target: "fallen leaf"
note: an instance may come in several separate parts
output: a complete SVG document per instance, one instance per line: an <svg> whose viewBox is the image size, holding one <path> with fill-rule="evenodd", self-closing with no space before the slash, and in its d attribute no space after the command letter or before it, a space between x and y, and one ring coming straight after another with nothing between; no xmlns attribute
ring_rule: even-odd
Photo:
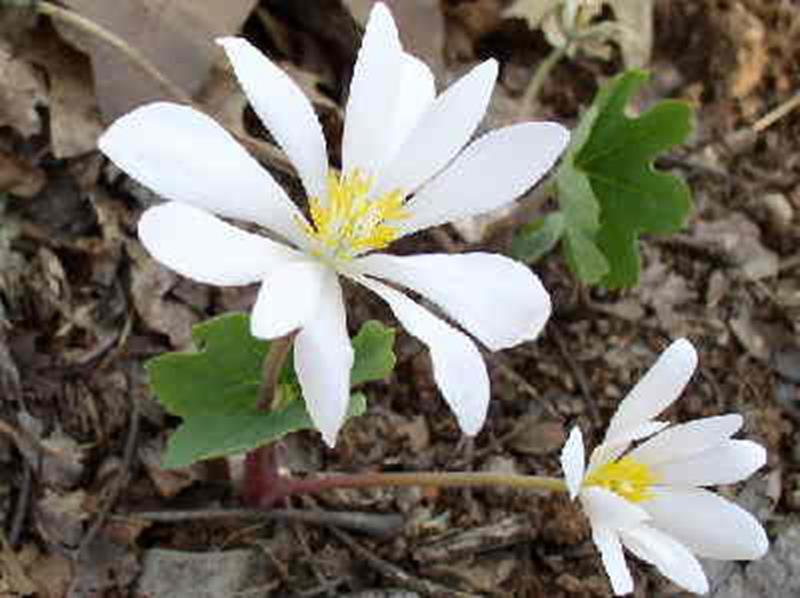
<svg viewBox="0 0 800 598"><path fill-rule="evenodd" d="M139 448L138 455L147 472L149 477L162 497L167 498L173 497L202 478L203 467L195 464L187 467L164 469L161 464L163 459L164 443L160 439L156 438Z"/></svg>
<svg viewBox="0 0 800 598"><path fill-rule="evenodd" d="M31 62L47 73L48 86L47 95L52 153L58 159L74 157L93 151L96 147L96 141L103 129L97 105L92 77L91 65L87 57L70 46L53 31L40 29L32 39L21 48L21 53Z"/></svg>
<svg viewBox="0 0 800 598"><path fill-rule="evenodd" d="M0 150L0 193L9 193L21 197L31 197L37 194L43 187L45 183L45 176L42 170L28 163L19 156Z"/></svg>
<svg viewBox="0 0 800 598"><path fill-rule="evenodd" d="M25 138L41 133L41 120L36 108L46 104L46 91L43 79L29 63L13 56L7 48L0 46L0 98L0 126L10 126Z"/></svg>
<svg viewBox="0 0 800 598"><path fill-rule="evenodd" d="M152 63L165 77L191 96L203 85L219 51L214 42L215 38L237 32L258 0L230 0L224 3L211 0L129 0L125 2L110 2L106 0L65 0L68 6L120 37ZM59 30L81 49L91 56L99 105L105 118L110 120L146 102L165 98L165 92L158 84L136 67L116 49L105 43L67 26L59 26Z"/></svg>
<svg viewBox="0 0 800 598"><path fill-rule="evenodd" d="M724 16L722 20L723 28L735 51L734 63L729 72L727 84L729 94L733 97L740 99L746 97L755 90L763 78L770 60L767 43L767 32L763 23L740 2L736 2Z"/></svg>
<svg viewBox="0 0 800 598"><path fill-rule="evenodd" d="M35 595L37 588L30 576L26 573L18 556L11 548L8 544L4 536L0 535L2 542L0 552L0 588L3 592L3 595L17 596L31 596Z"/></svg>
<svg viewBox="0 0 800 598"><path fill-rule="evenodd" d="M621 34L616 38L620 47L626 69L642 68L649 63L653 44L653 0L610 0L610 4L619 25L622 29Z"/></svg>
<svg viewBox="0 0 800 598"><path fill-rule="evenodd" d="M724 219L708 222L700 220L695 227L692 237L694 242L718 255L730 265L737 268L746 279L757 280L777 276L779 267L779 258L776 253L766 248L761 242L761 232L758 226L741 213L734 213Z"/></svg>
<svg viewBox="0 0 800 598"><path fill-rule="evenodd" d="M177 281L177 275L163 267L149 257L138 242L131 240L126 243L126 249L133 262L131 277L131 291L135 308L146 325L153 331L162 333L169 337L171 345L175 348L187 348L191 342L191 328L199 319L198 315L185 305L166 296Z"/></svg>

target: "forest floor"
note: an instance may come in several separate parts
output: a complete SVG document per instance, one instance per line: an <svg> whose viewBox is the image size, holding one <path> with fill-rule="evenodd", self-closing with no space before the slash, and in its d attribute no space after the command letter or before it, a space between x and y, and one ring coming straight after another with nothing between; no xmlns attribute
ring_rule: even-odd
<svg viewBox="0 0 800 598"><path fill-rule="evenodd" d="M216 289L181 278L152 261L135 237L137 219L157 198L120 173L96 149L96 139L111 119L146 99L172 99L108 47L48 17L34 19L20 9L0 9L0 564L0 596L220 596L372 596L611 596L610 589L581 513L565 496L506 490L407 490L341 491L294 499L290 507L403 516L403 529L387 538L328 525L227 519L154 523L123 515L137 511L200 510L238 505L232 485L221 482L218 467L200 464L183 470L163 470L158 463L175 423L151 396L143 363L162 352L189 348L191 326L219 312L248 309L256 296L254 287ZM555 312L539 340L488 357L493 393L487 424L474 441L466 442L433 383L427 351L398 327L396 370L388 381L368 385L369 411L348 423L334 449L326 449L316 433L299 433L286 440L287 465L295 472L457 470L533 472L559 476L558 455L569 429L576 424L596 443L620 400L671 339L686 335L698 346L701 367L669 415L677 421L735 411L745 415L745 435L768 448L769 463L746 484L720 490L757 512L770 533L774 551L758 564L708 567L714 596L797 596L800 591L800 233L800 109L767 124L761 119L800 91L800 3L796 0L656 0L650 84L637 100L640 110L665 97L688 100L695 111L695 129L688 144L674 150L657 164L689 181L695 202L688 226L678 235L642 238L643 279L632 291L611 292L579 286L558 252L533 265L553 297ZM132 0L123 4L70 0L65 3L128 39L209 112L242 134L268 142L210 39L240 30L294 77L313 99L335 156L342 126L343 102L369 0L298 2L279 0L213 2ZM500 82L481 131L518 120L521 93L549 49L543 34L501 14L509 3L501 0L395 0L392 5L407 48L432 66L440 89L477 61L492 56L501 62ZM624 67L616 49L607 61L580 53L558 64L543 87L538 110L524 118L551 119L572 127L601 84ZM507 229L468 241L458 229L447 227L398 242L399 253L510 248ZM351 331L369 318L395 324L381 302L356 289L347 289ZM676 596L682 593L647 566L635 561L636 596ZM298 189L296 179L275 171L288 188Z"/></svg>

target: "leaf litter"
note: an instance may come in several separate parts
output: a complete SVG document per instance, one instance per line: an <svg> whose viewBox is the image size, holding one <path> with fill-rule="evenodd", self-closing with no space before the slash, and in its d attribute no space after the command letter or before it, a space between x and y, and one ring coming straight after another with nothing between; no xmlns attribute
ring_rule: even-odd
<svg viewBox="0 0 800 598"><path fill-rule="evenodd" d="M116 87L99 52L41 21L4 41L0 55L0 174L7 175L0 232L0 381L4 390L0 418L15 430L30 416L39 422L37 437L75 467L74 473L36 472L26 489L23 472L33 455L9 445L0 467L11 493L0 501L0 513L8 524L27 499L18 544L2 548L3 590L59 597L67 592L131 592L152 571L152 549L208 553L207 563L223 563L230 548L256 552L264 545L280 559L258 561L274 582L266 592L315 591L333 582L340 593L377 592L400 582L398 568L416 589L428 581L462 594L600 596L608 592L589 549L587 532L568 503L548 496L476 492L467 501L462 493L336 492L318 498L323 509L405 511L415 518L407 532L387 541L353 540L376 558L354 568L362 553L325 530L270 523L254 529L230 522L140 525L126 520L108 519L77 566L75 549L99 514L119 469L129 469L130 480L113 509L120 514L146 507L169 510L176 501L191 509L236 502L208 470L166 479L155 458L167 430L178 424L151 399L142 365L149 357L188 344L189 324L251 299L248 288L211 293L156 272L135 239L136 220L147 198L91 155L103 113L132 101L137 74ZM716 140L748 126L791 93L800 37L794 13L752 0L717 6L702 18L683 2L654 1L653 58L677 71L683 83L669 92L695 103L701 126L690 146L670 154L699 199L685 235L654 242L644 237L643 285L631 292L581 291L557 255L549 255L536 265L559 306L552 324L572 351L567 369L550 330L535 344L504 353L504 363L529 384L538 399L493 366L495 392L488 424L472 455L459 449L457 426L430 395L431 372L414 341L399 335L399 367L389 382L370 382L368 414L348 426L336 451L319 450L304 466L314 470L513 467L522 471L556 472L552 447L567 424L594 429L587 401L606 416L653 355L679 330L703 346L703 371L693 380L680 420L737 409L746 413L748 434L767 443L771 457L768 474L779 473L777 514L789 524L775 531L777 562L789 580L797 568L781 556L797 549L796 525L800 482L800 462L791 447L800 422L792 415L800 398L794 356L798 327L798 267L790 261L798 242L797 161L798 115L790 113L732 156ZM302 8L267 2L268 29L243 1L227 16L197 14L203 2L171 2L153 36L178 32L168 45L143 45L144 21L128 22L132 44L176 69L187 47L213 47L210 31L236 31L246 20L246 34L293 70L337 139L348 67L354 59L358 26L336 2L320 3L319 14L344 25L326 29L299 18ZM519 31L496 0L448 1L442 2L443 35L440 76L444 82L492 49L510 74L512 67L528 73L548 52L541 34ZM578 56L558 67L543 91L543 109L571 124L604 80L603 68L592 57ZM220 73L218 55L205 49L184 88L202 103L243 135L266 137L252 129L243 98L229 93L229 74ZM142 405L146 423L131 463L122 460L132 400ZM542 437L526 443L511 433L533 403L548 404L548 416L535 418ZM781 226L758 214L757 201L770 193L783 194L793 211L782 208ZM726 180L692 168L701 146L713 148ZM778 581L746 569L744 584L766 595L782 596ZM386 319L382 307L366 298L351 323L353 332L367 319ZM106 11L104 24L112 30L122 17L115 3L85 3ZM753 42L760 27L776 33L763 39L772 59L764 65ZM425 236L404 241L410 249L438 250L437 239ZM747 27L735 29L724 12L749 12ZM721 580L717 596L735 597L736 580ZM427 565L414 558L424 546L439 557ZM711 61L690 60L712 39ZM654 593L669 589L641 568ZM511 108L521 88L510 85L503 92ZM466 245L471 249L502 242L490 236ZM578 373L583 376L592 396L581 394ZM739 43L740 53L725 51L727 41ZM206 25L186 33L194 17ZM129 4L141 13L148 2Z"/></svg>

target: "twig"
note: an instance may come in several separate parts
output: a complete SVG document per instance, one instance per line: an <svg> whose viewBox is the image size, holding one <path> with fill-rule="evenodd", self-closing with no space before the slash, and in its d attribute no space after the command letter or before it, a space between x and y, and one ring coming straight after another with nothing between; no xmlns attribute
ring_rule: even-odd
<svg viewBox="0 0 800 598"><path fill-rule="evenodd" d="M592 396L586 377L582 369L574 359L567 349L563 336L557 326L551 321L549 326L549 330L563 360L571 371L583 397L594 423L598 425L603 421L596 404Z"/></svg>
<svg viewBox="0 0 800 598"><path fill-rule="evenodd" d="M8 538L9 544L13 550L17 546L28 509L28 506L31 493L32 477L32 468L23 455L22 457L23 463L23 477Z"/></svg>
<svg viewBox="0 0 800 598"><path fill-rule="evenodd" d="M778 106L756 121L751 127L752 131L759 133L790 113L793 110L800 107L800 90L795 95Z"/></svg>
<svg viewBox="0 0 800 598"><path fill-rule="evenodd" d="M115 479L108 497L100 509L91 525L82 538L75 555L75 560L79 562L88 547L102 528L108 518L110 513L129 477L138 435L140 420L140 414L138 404L135 400L131 402L132 406L129 431L127 436L119 472Z"/></svg>
<svg viewBox="0 0 800 598"><path fill-rule="evenodd" d="M399 567L376 556L374 552L362 546L347 534L336 528L330 528L330 532L358 556L374 569L388 579L414 591L427 596L465 598L472 595L447 588L431 581L415 577Z"/></svg>
<svg viewBox="0 0 800 598"><path fill-rule="evenodd" d="M391 537L397 534L404 524L404 518L398 514L376 514L360 512L306 510L294 509L272 509L268 510L240 508L241 509L213 509L186 511L167 511L135 512L127 514L117 514L113 517L120 519L138 519L156 522L175 523L179 522L233 518L246 520L300 522L317 525L334 526L381 538Z"/></svg>

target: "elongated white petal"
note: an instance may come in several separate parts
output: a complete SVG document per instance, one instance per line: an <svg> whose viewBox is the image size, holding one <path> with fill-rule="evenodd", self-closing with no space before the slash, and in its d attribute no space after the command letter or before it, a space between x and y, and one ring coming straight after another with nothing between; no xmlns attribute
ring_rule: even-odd
<svg viewBox="0 0 800 598"><path fill-rule="evenodd" d="M310 102L298 86L280 69L244 38L236 37L226 37L216 40L225 50L240 83L255 112L286 153L298 172L308 196L320 198L325 195L328 163L325 139L318 119Z"/></svg>
<svg viewBox="0 0 800 598"><path fill-rule="evenodd" d="M748 560L760 558L768 550L768 542L764 529L750 513L712 492L702 489L658 488L654 490L655 497L641 504L652 517L652 525L675 538L698 556L726 560Z"/></svg>
<svg viewBox="0 0 800 598"><path fill-rule="evenodd" d="M678 461L707 450L727 440L741 428L743 420L740 414L729 414L729 415L710 417L695 420L669 428L648 440L630 452L630 457L648 465L655 465Z"/></svg>
<svg viewBox="0 0 800 598"><path fill-rule="evenodd" d="M567 145L569 138L567 130L557 124L544 122L515 125L490 132L475 141L448 167L418 191L407 206L412 217L402 222L401 228L405 234L486 212L502 206L519 197L539 180L553 165Z"/></svg>
<svg viewBox="0 0 800 598"><path fill-rule="evenodd" d="M316 313L321 297L322 286L327 267L317 260L297 260L277 269L265 279L260 289L251 317L251 329L253 336L266 339L281 337L301 327Z"/></svg>
<svg viewBox="0 0 800 598"><path fill-rule="evenodd" d="M592 530L592 538L600 553L603 564L611 583L615 595L624 595L633 592L633 580L626 562L618 534L613 530L601 524L593 522L591 526Z"/></svg>
<svg viewBox="0 0 800 598"><path fill-rule="evenodd" d="M370 254L358 260L357 266L370 275L402 285L428 298L492 350L504 349L535 338L542 330L551 312L550 298L537 276L525 265L500 255L476 252L456 255L432 254L401 257L384 254Z"/></svg>
<svg viewBox="0 0 800 598"><path fill-rule="evenodd" d="M766 463L766 452L763 447L752 441L740 440L729 440L701 453L688 458L650 467L661 484L683 486L706 486L735 483L746 479Z"/></svg>
<svg viewBox="0 0 800 598"><path fill-rule="evenodd" d="M408 53L404 53L397 97L394 103L394 112L387 120L387 130L385 134L385 155L382 159L381 164L388 164L396 155L402 144L411 132L422 115L430 106L435 97L435 84L433 74L425 63Z"/></svg>
<svg viewBox="0 0 800 598"><path fill-rule="evenodd" d="M381 3L376 3L371 12L354 69L346 111L342 145L342 156L344 171L349 172L358 167L365 175L376 176L388 149L386 140L387 114L392 114L401 79L398 75L403 69L404 57L395 23L388 9Z"/></svg>
<svg viewBox="0 0 800 598"><path fill-rule="evenodd" d="M412 193L449 163L469 140L486 111L497 76L498 67L496 61L488 60L474 68L451 86L433 102L421 117L392 160L380 174L375 193L387 192L399 189L408 194Z"/></svg>
<svg viewBox="0 0 800 598"><path fill-rule="evenodd" d="M569 436L561 452L560 459L562 469L564 473L566 483L571 499L575 499L580 492L585 472L585 449L582 434L579 428L576 425L571 431Z"/></svg>
<svg viewBox="0 0 800 598"><path fill-rule="evenodd" d="M667 535L646 525L620 532L623 545L638 557L653 565L666 577L686 590L699 594L706 594L709 588L707 579L699 562L691 552L679 542Z"/></svg>
<svg viewBox="0 0 800 598"><path fill-rule="evenodd" d="M659 414L677 399L694 372L697 362L697 354L691 343L685 339L677 339L661 355L657 361L624 399L610 422L605 441L609 442L627 429L639 426Z"/></svg>
<svg viewBox="0 0 800 598"><path fill-rule="evenodd" d="M138 235L145 248L159 262L180 274L199 282L222 286L249 284L261 280L271 272L303 256L295 251L261 236L250 233L231 225L208 213L192 206L175 202L169 202L146 210L138 222Z"/></svg>
<svg viewBox="0 0 800 598"><path fill-rule="evenodd" d="M616 530L626 529L638 526L650 518L647 512L637 505L606 489L594 485L583 489L580 494L580 500L585 512L591 521L609 528Z"/></svg>
<svg viewBox="0 0 800 598"><path fill-rule="evenodd" d="M454 413L463 432L468 435L477 435L485 420L489 398L489 380L484 361L473 342L465 335L447 324L399 292L376 281L362 276L356 280L380 296L390 307L407 332L425 344L430 350L434 378L444 398Z"/></svg>
<svg viewBox="0 0 800 598"><path fill-rule="evenodd" d="M328 269L324 275L321 297L316 314L307 322L296 337L294 348L294 364L309 414L327 444L332 447L346 415L350 394L350 375L353 363L353 353L346 327L346 318L341 289L335 273Z"/></svg>
<svg viewBox="0 0 800 598"><path fill-rule="evenodd" d="M614 437L612 442L603 443L597 446L593 451L590 458L588 473L592 472L597 468L608 462L616 460L626 452L629 447L631 442L637 441L657 433L669 426L669 422L654 420L650 420L634 428L628 429Z"/></svg>
<svg viewBox="0 0 800 598"><path fill-rule="evenodd" d="M98 141L99 148L121 169L139 182L165 198L187 203L223 216L257 223L301 245L306 241L295 220L303 217L276 181L220 125L204 114L187 106L160 102L142 106L115 121Z"/></svg>

